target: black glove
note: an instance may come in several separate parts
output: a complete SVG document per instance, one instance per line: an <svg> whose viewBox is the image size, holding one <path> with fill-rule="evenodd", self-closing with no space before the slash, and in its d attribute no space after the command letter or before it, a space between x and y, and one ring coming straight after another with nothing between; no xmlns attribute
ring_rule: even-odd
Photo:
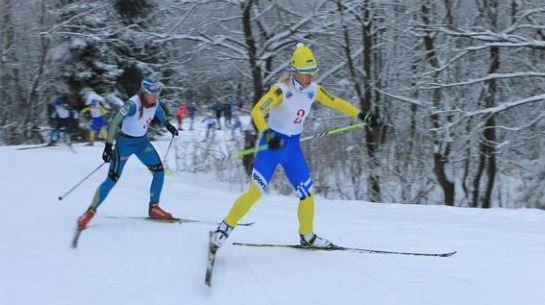
<svg viewBox="0 0 545 305"><path fill-rule="evenodd" d="M165 126L168 131L174 136L178 136L179 134L179 133L176 127L169 123L168 122Z"/></svg>
<svg viewBox="0 0 545 305"><path fill-rule="evenodd" d="M276 150L282 147L283 146L283 142L281 138L273 131L269 129L270 130L265 131L265 137L268 147L268 149L272 150Z"/></svg>
<svg viewBox="0 0 545 305"><path fill-rule="evenodd" d="M111 161L113 153L113 144L111 143L107 143L106 141L102 156L102 159L107 163Z"/></svg>
<svg viewBox="0 0 545 305"><path fill-rule="evenodd" d="M377 116L369 112L361 112L358 114L358 118L364 122L366 124L371 127L381 126L383 123L381 119Z"/></svg>

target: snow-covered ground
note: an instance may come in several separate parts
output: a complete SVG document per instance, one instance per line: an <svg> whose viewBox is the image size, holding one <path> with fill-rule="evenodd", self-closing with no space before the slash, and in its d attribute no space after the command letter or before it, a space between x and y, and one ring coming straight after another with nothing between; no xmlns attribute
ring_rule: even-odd
<svg viewBox="0 0 545 305"><path fill-rule="evenodd" d="M538 210L488 210L388 203L380 204L352 201L316 199L315 231L341 245L399 251L439 252L457 250L457 254L449 258L307 251L286 249L236 247L229 242L297 243L297 198L269 194L253 207L243 221L256 221L252 227L237 227L229 241L218 253L212 289L204 284L208 231L216 226L198 223L182 224L164 224L122 217L146 216L151 175L134 157L129 161L121 178L81 238L77 250L70 247L76 219L87 207L98 184L106 177L107 167L103 168L61 202L58 197L101 163L102 146L88 147L77 143L74 154L64 146L30 150L18 150L14 147L0 147L0 186L2 193L0 204L0 305L71 305L233 304L272 304L325 305L337 304L468 305L545 305L545 212ZM218 221L226 214L239 192L209 175L200 175L184 172L167 176L162 197L162 207L179 217ZM156 142L162 156L169 142ZM179 141L190 138L192 132L183 131ZM117 220L106 216L122 216Z"/></svg>

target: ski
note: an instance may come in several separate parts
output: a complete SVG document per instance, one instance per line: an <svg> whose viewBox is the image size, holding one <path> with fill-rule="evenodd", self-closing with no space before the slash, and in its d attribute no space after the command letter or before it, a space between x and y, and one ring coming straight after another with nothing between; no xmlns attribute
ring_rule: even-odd
<svg viewBox="0 0 545 305"><path fill-rule="evenodd" d="M208 256L207 269L206 268L205 280L205 284L210 287L211 287L211 283L213 271L215 263L216 253L218 249L212 242L213 231L210 231L209 234Z"/></svg>
<svg viewBox="0 0 545 305"><path fill-rule="evenodd" d="M233 245L241 246L258 247L264 247L287 248L318 251L346 251L359 253L378 254L410 255L417 256L445 257L449 257L457 253L457 251L438 253L409 252L390 251L373 249L355 248L339 246L334 245L334 246L326 248L315 247L311 247L293 244L278 244L256 243L249 243L233 242Z"/></svg>
<svg viewBox="0 0 545 305"><path fill-rule="evenodd" d="M84 229L77 227L75 231L74 236L72 242L72 248L77 248L78 243L81 233Z"/></svg>
<svg viewBox="0 0 545 305"><path fill-rule="evenodd" d="M119 216L105 216L106 218L115 219L130 219L150 221L156 222L176 224L191 223L197 223L208 224L219 225L219 223L217 222L202 220L193 219L185 218L179 218L175 217L168 219L157 219L148 217L140 216L125 216L127 217ZM239 223L238 226L251 226L256 222L247 222L245 223Z"/></svg>
<svg viewBox="0 0 545 305"><path fill-rule="evenodd" d="M46 144L38 144L38 145L22 147L16 148L16 150L23 150L36 149L50 147L55 147L53 146L48 143Z"/></svg>
<svg viewBox="0 0 545 305"><path fill-rule="evenodd" d="M48 143L46 144L38 144L38 145L22 147L16 148L16 150L24 150L37 149L51 147L58 147L58 145L52 145ZM73 146L72 144L66 144L71 152L76 153L78 153L77 152Z"/></svg>

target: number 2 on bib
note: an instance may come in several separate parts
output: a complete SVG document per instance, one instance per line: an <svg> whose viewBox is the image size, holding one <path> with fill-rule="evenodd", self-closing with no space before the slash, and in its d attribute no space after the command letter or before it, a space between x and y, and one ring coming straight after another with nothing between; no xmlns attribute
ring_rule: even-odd
<svg viewBox="0 0 545 305"><path fill-rule="evenodd" d="M303 109L299 109L297 112L297 116L293 122L295 124L300 124L302 121L305 115L305 110Z"/></svg>

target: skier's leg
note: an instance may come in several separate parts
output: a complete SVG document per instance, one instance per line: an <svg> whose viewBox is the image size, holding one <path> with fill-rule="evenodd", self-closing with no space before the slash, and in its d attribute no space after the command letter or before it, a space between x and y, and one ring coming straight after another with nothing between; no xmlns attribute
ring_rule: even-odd
<svg viewBox="0 0 545 305"><path fill-rule="evenodd" d="M95 209L99 207L106 198L111 190L115 185L119 179L122 173L124 167L128 158L132 153L129 153L126 148L122 147L123 142L121 144L119 140L117 144L116 144L110 165L108 175L105 181L98 187L92 200L91 207Z"/></svg>
<svg viewBox="0 0 545 305"><path fill-rule="evenodd" d="M58 128L54 128L51 133L50 139L50 143L52 144L57 142L59 139L59 132Z"/></svg>
<svg viewBox="0 0 545 305"><path fill-rule="evenodd" d="M256 154L252 176L252 181L247 191L238 197L233 204L228 214L223 221L218 227L214 233L212 241L218 249L227 238L238 222L249 210L256 201L260 198L261 194L266 188L278 163L278 153L268 150L260 151ZM265 142L264 136L260 142L262 146Z"/></svg>
<svg viewBox="0 0 545 305"><path fill-rule="evenodd" d="M71 138L69 125L70 123L69 119L61 119L60 121L60 125L59 132L62 133L63 140L66 144L70 145L71 143Z"/></svg>
<svg viewBox="0 0 545 305"><path fill-rule="evenodd" d="M151 218L167 219L172 218L171 213L162 210L159 206L160 197L164 181L165 172L159 156L156 150L149 140L147 138L136 154L136 155L143 164L149 169L153 176L150 188L150 197L148 213Z"/></svg>
<svg viewBox="0 0 545 305"><path fill-rule="evenodd" d="M102 127L101 129L100 127L99 134L98 136L102 139L105 140L107 139L107 132L106 128Z"/></svg>
<svg viewBox="0 0 545 305"><path fill-rule="evenodd" d="M284 166L284 170L290 182L294 188L296 193L300 200L298 208L299 234L303 235L313 231L314 206L313 193L313 182L309 174L308 168L305 161L302 158L302 162L295 167L293 166Z"/></svg>
<svg viewBox="0 0 545 305"><path fill-rule="evenodd" d="M265 190L277 165L273 158L263 156L271 155L269 151L263 151L258 153L261 157L256 156L254 167L252 174L252 181L251 181L247 191L239 196L235 201L230 211L223 221L231 227L235 227L239 221L248 211L261 196L261 192Z"/></svg>
<svg viewBox="0 0 545 305"><path fill-rule="evenodd" d="M159 156L156 150L149 140L146 140L145 144L143 144L139 150L135 153L139 160L149 169L153 176L151 185L150 190L150 202L159 202L165 176L163 166Z"/></svg>
<svg viewBox="0 0 545 305"><path fill-rule="evenodd" d="M63 134L63 140L66 144L70 145L71 143L71 137L69 132L67 128L66 127L61 130Z"/></svg>
<svg viewBox="0 0 545 305"><path fill-rule="evenodd" d="M102 117L97 117L99 118L93 118L89 127L89 145L93 145L100 130L103 124L103 120Z"/></svg>
<svg viewBox="0 0 545 305"><path fill-rule="evenodd" d="M93 145L96 137L96 131L92 129L90 129L89 132L89 145Z"/></svg>
<svg viewBox="0 0 545 305"><path fill-rule="evenodd" d="M60 118L56 118L55 121L55 126L51 133L50 138L50 144L53 145L60 140L60 132L59 130L61 126L60 122Z"/></svg>
<svg viewBox="0 0 545 305"><path fill-rule="evenodd" d="M311 196L309 196L304 199L300 200L298 208L299 232L300 235L304 235L313 231L314 204L314 198L311 193Z"/></svg>
<svg viewBox="0 0 545 305"><path fill-rule="evenodd" d="M253 205L261 196L261 191L254 182L251 182L246 192L242 194L236 199L227 215L224 220L225 223L232 227L235 227L239 221L248 211Z"/></svg>
<svg viewBox="0 0 545 305"><path fill-rule="evenodd" d="M96 210L105 199L118 180L121 174L127 159L130 155L128 148L123 146L122 140L117 142L111 162L107 178L96 190L90 206L77 220L78 226L81 229L85 229L96 212Z"/></svg>
<svg viewBox="0 0 545 305"><path fill-rule="evenodd" d="M290 149L289 154L290 157L285 159L282 163L285 173L296 192L300 200L298 208L299 232L301 245L305 246L322 247L329 247L333 245L329 240L322 238L313 233L314 203L313 181L310 177L310 171L302 153L299 143L290 143L295 145L289 145L286 149Z"/></svg>
<svg viewBox="0 0 545 305"><path fill-rule="evenodd" d="M256 154L251 178L252 180L247 191L238 197L235 201L231 210L225 219L226 223L231 226L234 227L256 201L260 198L261 194L266 188L278 164L282 154L280 151L262 150ZM260 141L259 145L263 145L267 142L263 136Z"/></svg>
<svg viewBox="0 0 545 305"><path fill-rule="evenodd" d="M261 196L261 192L257 185L253 182L250 182L248 190L237 198L233 204L229 212L222 222L218 226L212 236L212 242L216 248L216 249L221 247L239 221L249 210L253 205Z"/></svg>

